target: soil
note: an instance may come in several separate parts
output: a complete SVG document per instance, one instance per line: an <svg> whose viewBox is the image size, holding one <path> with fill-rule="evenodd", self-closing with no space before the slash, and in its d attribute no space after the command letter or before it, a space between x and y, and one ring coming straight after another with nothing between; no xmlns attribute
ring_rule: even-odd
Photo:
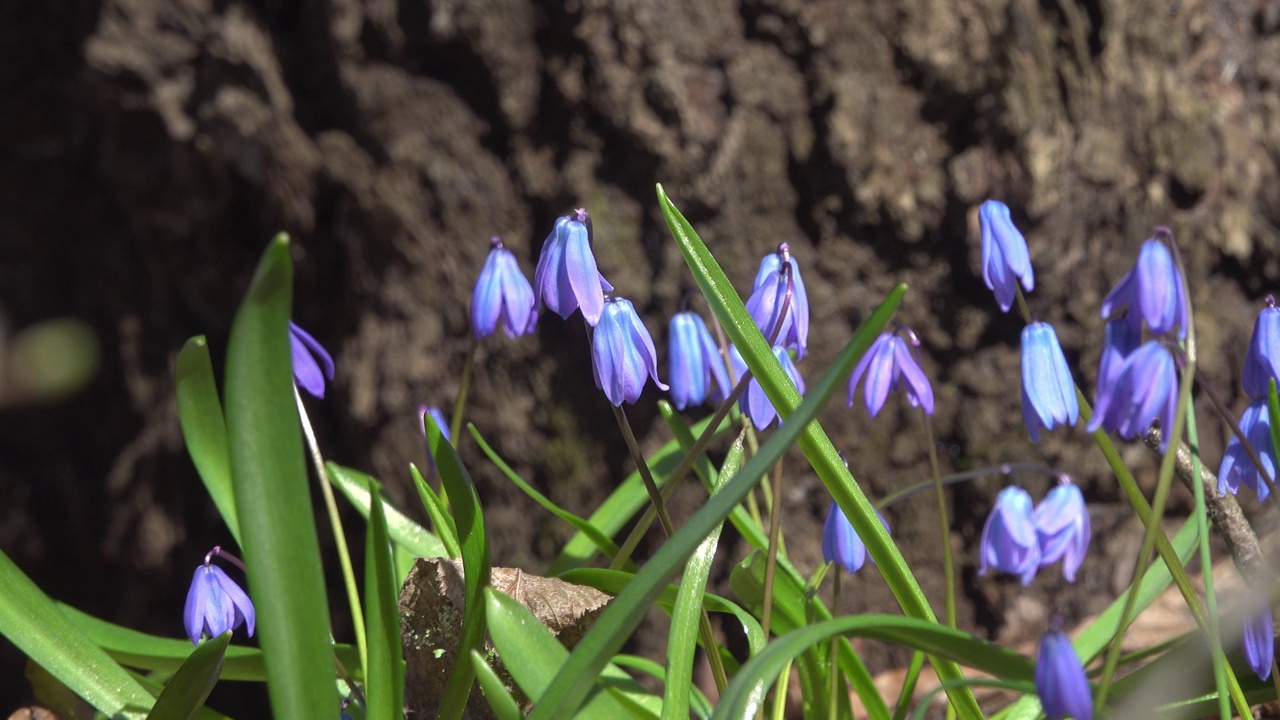
<svg viewBox="0 0 1280 720"><path fill-rule="evenodd" d="M421 516L406 464L426 462L415 409L454 402L468 345L468 298L492 234L501 235L529 272L555 218L578 206L592 212L601 271L642 312L665 357L665 324L693 284L655 204L654 185L661 181L744 293L762 256L785 240L800 263L811 305L810 353L800 370L816 378L871 308L899 281L912 287L896 320L915 329L938 400L933 423L945 473L1026 460L1055 466L1080 481L1092 509L1096 542L1074 586L1049 569L1027 590L1009 577L978 577L974 549L1001 478L953 487L952 541L961 564L961 625L1007 643L1035 638L1054 611L1071 623L1096 611L1123 585L1134 555L1133 520L1101 456L1081 429L1053 432L1037 446L1028 442L1018 402L1020 320L1000 313L980 278L975 209L988 196L1006 201L1028 238L1038 279L1029 303L1035 316L1054 324L1081 386L1092 388L1101 339L1100 302L1157 224L1174 229L1188 267L1202 367L1238 413L1240 367L1255 312L1280 277L1280 2L1261 1L773 0L506 2L437 1L21 0L0 5L0 306L11 330L65 315L87 321L102 348L96 377L74 397L46 403L6 401L0 412L0 547L53 596L120 624L177 637L189 573L211 546L228 541L182 447L170 370L186 338L206 334L219 364L234 311L267 238L288 231L296 263L295 319L333 351L339 371L326 400L309 404L327 456L381 477L400 506ZM632 467L606 404L593 383L581 323L546 316L535 337L482 343L467 416L519 473L564 507L586 515ZM835 401L821 419L873 499L929 476L918 415L896 397L876 419ZM511 486L468 441L462 450L485 500L495 564L541 572L570 532ZM937 507L927 493L888 508L886 518L927 593L942 607ZM799 454L788 465L785 526L791 560L812 569L828 497ZM31 703L19 652L0 648L0 710ZM892 610L892 597L872 572L845 584L846 611ZM646 449L666 442L652 389L628 412ZM257 688L220 688L214 705L247 716L262 712ZM1140 443L1123 449L1145 487L1154 486L1155 460ZM1226 437L1222 423L1202 421L1202 451L1214 467ZM904 651L868 646L867 662L878 671L903 665ZM657 655L664 639L657 625L638 634L633 651ZM717 583L746 551L727 534ZM1186 514L1190 495L1179 491L1169 512ZM1023 478L1037 498L1048 480ZM678 517L700 502L689 492Z"/></svg>

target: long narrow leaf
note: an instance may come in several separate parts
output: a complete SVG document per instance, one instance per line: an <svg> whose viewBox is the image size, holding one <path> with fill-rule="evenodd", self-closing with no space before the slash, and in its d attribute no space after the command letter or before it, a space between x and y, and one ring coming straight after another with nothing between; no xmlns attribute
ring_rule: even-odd
<svg viewBox="0 0 1280 720"><path fill-rule="evenodd" d="M227 431L206 340L202 335L188 340L178 356L175 369L176 391L180 424L187 450L208 493L236 542L240 544L240 533L231 476Z"/></svg>
<svg viewBox="0 0 1280 720"><path fill-rule="evenodd" d="M205 701L219 679L223 665L224 656L232 635L232 631L227 631L216 637L212 638L198 645L170 680L157 698L148 720L190 720L197 716Z"/></svg>
<svg viewBox="0 0 1280 720"><path fill-rule="evenodd" d="M481 687L496 717L500 720L522 720L523 716L520 711L518 704L507 690L502 680L495 670L488 664L481 653L473 649L470 654L471 661L475 669L478 683Z"/></svg>
<svg viewBox="0 0 1280 720"><path fill-rule="evenodd" d="M308 720L331 716L338 706L326 593L309 489L304 467L299 423L294 397L289 331L292 279L287 236L279 235L268 245L232 327L228 349L225 406L233 483L251 594L256 601L257 625L266 665L274 718Z"/></svg>
<svg viewBox="0 0 1280 720"><path fill-rule="evenodd" d="M384 501L382 505L388 526L389 537L398 546L412 552L417 557L452 557L441 539ZM370 518L370 500L369 481L374 479L367 474L330 462L325 464L332 482L366 521Z"/></svg>
<svg viewBox="0 0 1280 720"><path fill-rule="evenodd" d="M449 514L444 502L436 492L429 486L421 473L415 465L411 463L410 468L411 475L421 499L448 557L461 557L461 548L457 536L457 532L453 519Z"/></svg>
<svg viewBox="0 0 1280 720"><path fill-rule="evenodd" d="M371 478L368 488L370 496L378 499L372 506L366 541L365 568L365 616L369 642L368 646L369 662L366 686L367 716L370 720L392 720L403 717L404 693L404 664L401 647L401 630L397 604L399 585L393 573L391 551L386 520L376 486Z"/></svg>
<svg viewBox="0 0 1280 720"><path fill-rule="evenodd" d="M153 697L104 651L77 629L48 597L4 553L0 551L0 633L32 660L98 710L113 718L143 718L154 702Z"/></svg>

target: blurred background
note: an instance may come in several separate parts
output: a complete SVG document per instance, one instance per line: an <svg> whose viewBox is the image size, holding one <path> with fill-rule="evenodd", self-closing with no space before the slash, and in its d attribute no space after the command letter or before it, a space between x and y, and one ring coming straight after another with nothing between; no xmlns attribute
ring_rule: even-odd
<svg viewBox="0 0 1280 720"><path fill-rule="evenodd" d="M297 0L19 0L0 5L0 525L0 547L53 596L113 622L178 638L189 575L212 545L229 541L182 447L173 389L172 360L188 336L207 334L219 371L231 318L265 242L279 230L294 237L295 319L334 353L338 377L326 400L308 403L328 458L378 475L401 507L421 516L406 466L427 459L415 413L419 403L452 406L468 344L468 298L493 234L501 235L529 275L554 218L580 206L592 213L600 269L644 316L665 359L667 321L693 284L655 204L654 184L661 181L745 295L761 256L788 241L809 291L813 330L802 372L815 379L871 308L899 281L912 286L897 320L915 329L939 399L935 420L945 473L1013 461L1045 462L1077 477L1090 503L1097 538L1075 586L1048 569L1025 591L1014 578L976 577L975 546L1000 478L951 489L963 627L1016 646L1038 636L1053 611L1074 623L1095 612L1128 581L1137 529L1101 457L1080 429L1052 433L1035 447L1023 430L1018 393L1020 320L1001 314L979 277L976 208L988 196L1005 201L1028 238L1037 277L1031 310L1056 326L1077 380L1091 393L1102 332L1098 306L1157 223L1173 227L1188 265L1203 368L1239 413L1239 370L1255 313L1280 276L1280 3L1273 0L869 0L570 0ZM523 476L564 506L586 515L632 467L602 397L593 385L581 323L544 315L535 337L483 343L467 416ZM875 421L835 400L822 420L873 500L929 475L920 418L896 397ZM570 534L491 469L468 438L461 446L485 502L496 564L539 572ZM791 559L806 572L821 562L817 541L829 498L799 454L789 464L784 527ZM886 510L899 544L939 608L943 597L936 507L926 494ZM0 712L32 701L19 652L0 641ZM845 587L846 611L893 610L885 585L870 568ZM652 388L630 413L648 449L666 442ZM1216 467L1226 433L1207 406L1201 432L1207 465ZM1125 450L1142 483L1154 484L1155 458L1137 444ZM877 672L906 663L906 653L869 644L866 657ZM261 695L233 690L214 705L252 716ZM630 650L653 653L666 641L657 617ZM715 581L746 551L727 532ZM34 355L19 339L33 327L54 339ZM335 634L346 640L345 603L335 594ZM677 519L701 502L694 491L677 495ZM1178 489L1170 513L1186 514L1190 495ZM1037 499L1048 481L1025 479Z"/></svg>

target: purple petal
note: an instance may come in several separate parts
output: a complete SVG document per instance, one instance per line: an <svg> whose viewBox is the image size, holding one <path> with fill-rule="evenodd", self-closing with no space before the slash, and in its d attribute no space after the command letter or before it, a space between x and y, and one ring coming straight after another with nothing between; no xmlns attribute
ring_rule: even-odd
<svg viewBox="0 0 1280 720"><path fill-rule="evenodd" d="M1245 658L1260 680L1266 681L1270 676L1274 662L1274 623L1271 609L1264 601L1260 610L1246 618L1243 625L1243 647Z"/></svg>
<svg viewBox="0 0 1280 720"><path fill-rule="evenodd" d="M601 283L601 278L590 246L586 227L577 221L568 224L568 235L565 246L563 282L570 288L588 323L594 327L599 323L604 307L604 293Z"/></svg>
<svg viewBox="0 0 1280 720"><path fill-rule="evenodd" d="M934 410L934 398L931 386L926 376L920 368L911 352L910 346L900 338L894 349L894 354L897 371L905 382L905 389L909 400L913 406L922 406L926 414L932 415Z"/></svg>
<svg viewBox="0 0 1280 720"><path fill-rule="evenodd" d="M474 288L471 306L471 319L474 336L479 340L490 335L495 331L499 317L502 312L503 292L499 266L501 249L497 247L488 254Z"/></svg>
<svg viewBox="0 0 1280 720"><path fill-rule="evenodd" d="M216 566L210 566L212 570L212 576L233 611L232 629L239 626L241 622L245 624L248 636L252 636L254 632L256 614L252 602L240 586L236 583L220 568Z"/></svg>
<svg viewBox="0 0 1280 720"><path fill-rule="evenodd" d="M1093 713L1091 689L1082 664L1068 637L1057 629L1048 631L1042 638L1035 668L1035 686L1048 720L1060 720L1071 716L1077 720L1092 720Z"/></svg>
<svg viewBox="0 0 1280 720"><path fill-rule="evenodd" d="M320 348L320 354L312 354L308 340L317 347L320 346L312 338L291 322L290 338L292 367L296 384L315 398L324 398L327 377L333 379L333 364L326 351ZM327 362L323 369L316 361Z"/></svg>
<svg viewBox="0 0 1280 720"><path fill-rule="evenodd" d="M895 359L898 343L903 343L902 339L895 336L887 336L886 342L878 344L867 370L863 391L866 406L870 416L875 417L885 404L889 392L893 387L895 379Z"/></svg>

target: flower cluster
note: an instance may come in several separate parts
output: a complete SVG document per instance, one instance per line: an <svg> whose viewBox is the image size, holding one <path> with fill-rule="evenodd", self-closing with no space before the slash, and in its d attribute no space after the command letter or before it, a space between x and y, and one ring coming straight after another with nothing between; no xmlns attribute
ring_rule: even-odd
<svg viewBox="0 0 1280 720"><path fill-rule="evenodd" d="M1018 575L1024 586L1030 584L1038 570L1062 560L1064 577L1072 583L1087 551L1091 532L1090 518L1079 488L1064 477L1034 509L1029 493L1019 487L1011 486L1001 491L984 526L979 547L980 575L985 575L990 570Z"/></svg>

